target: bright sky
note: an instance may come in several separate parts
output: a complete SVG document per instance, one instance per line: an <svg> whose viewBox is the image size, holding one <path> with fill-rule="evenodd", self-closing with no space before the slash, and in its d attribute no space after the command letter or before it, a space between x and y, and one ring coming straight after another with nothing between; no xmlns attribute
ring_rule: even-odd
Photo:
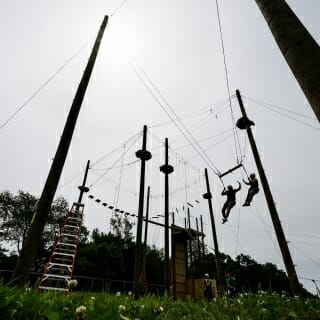
<svg viewBox="0 0 320 320"><path fill-rule="evenodd" d="M142 130L144 123L150 127L170 121L165 109L173 116L168 105L178 114L219 171L225 171L236 165L235 146L215 1L203 0L121 1L81 0L57 1L31 0L23 2L15 0L2 0L0 4L1 72L0 84L2 107L0 126L83 46L87 44L0 132L0 147L2 151L0 174L0 190L16 192L20 189L39 196L41 192L78 84L90 53L94 38L105 14L111 15L79 118L57 195L63 195L71 203L77 199L77 186L81 183L83 170L88 159L94 162L116 149L114 153L92 166L88 180L93 195L113 205L118 197L118 208L137 213L140 168L139 163L124 165L136 160L134 152L141 148L141 138L135 143L135 134ZM320 279L318 195L320 154L319 149L320 126L275 42L254 0L219 0L231 96L238 88L242 93L249 117L255 122L254 133L299 277ZM207 204L200 196L205 192L203 173L207 166L174 124L153 127L148 137L148 148L154 156L147 164L146 184L151 186L151 216L163 213L163 175L158 171L163 162L163 139L168 136L171 149L169 162L175 167L175 173L170 176L170 209L176 212L176 223L183 226L187 202L191 203L192 228L196 228L195 219L203 215L207 246L214 250ZM250 208L241 208L246 192L246 185L238 196L237 206L232 210L228 224L221 225L221 208L225 199L221 196L222 184L209 167L209 173L214 196L215 218L220 249L233 257L241 253L248 254L261 263L270 261L284 268L262 189ZM316 40L320 40L320 1L289 0L289 4ZM91 200L87 200L85 223L91 230L97 227L102 231L110 231L109 220L112 212ZM243 132L237 132L246 169L250 172L257 172L250 149ZM163 230L155 226L150 226L148 242L163 248ZM224 179L226 185L243 179L245 173L241 169ZM232 107L235 119L239 118L239 105L232 98ZM302 283L314 292L313 282L301 279ZM262 101L276 106L261 105L253 100ZM127 150L123 159L114 164ZM104 173L104 178L94 183Z"/></svg>

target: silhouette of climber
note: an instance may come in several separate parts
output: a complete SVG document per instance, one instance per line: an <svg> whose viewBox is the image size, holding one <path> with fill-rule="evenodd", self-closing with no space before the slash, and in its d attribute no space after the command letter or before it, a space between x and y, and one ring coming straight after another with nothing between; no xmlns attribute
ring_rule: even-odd
<svg viewBox="0 0 320 320"><path fill-rule="evenodd" d="M223 218L222 223L225 223L227 220L231 210L235 205L236 203L236 193L241 189L241 185L240 182L238 182L239 186L237 189L233 189L232 185L228 185L227 188L227 190L224 188L221 194L227 196L227 199L223 206L222 211Z"/></svg>
<svg viewBox="0 0 320 320"><path fill-rule="evenodd" d="M254 173L253 173L249 176L248 181L247 183L244 179L243 181L245 184L250 186L248 190L248 193L244 204L242 205L245 206L250 206L250 204L255 194L257 194L259 191L258 181Z"/></svg>

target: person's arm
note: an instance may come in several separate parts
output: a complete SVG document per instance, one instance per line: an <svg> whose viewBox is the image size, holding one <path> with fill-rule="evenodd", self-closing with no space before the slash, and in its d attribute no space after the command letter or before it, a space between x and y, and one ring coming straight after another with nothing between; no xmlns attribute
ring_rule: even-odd
<svg viewBox="0 0 320 320"><path fill-rule="evenodd" d="M234 190L237 192L241 189L241 185L239 181L238 180L239 187L236 189Z"/></svg>
<svg viewBox="0 0 320 320"><path fill-rule="evenodd" d="M250 184L249 180L247 183L243 178L243 182L247 185L251 185Z"/></svg>

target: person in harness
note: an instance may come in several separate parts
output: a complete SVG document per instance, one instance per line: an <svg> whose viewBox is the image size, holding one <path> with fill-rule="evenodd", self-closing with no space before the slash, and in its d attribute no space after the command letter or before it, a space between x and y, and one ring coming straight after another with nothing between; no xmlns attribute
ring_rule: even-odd
<svg viewBox="0 0 320 320"><path fill-rule="evenodd" d="M204 297L206 297L208 301L212 301L213 297L212 290L211 285L212 287L212 282L210 278L209 279L209 274L207 273L203 276L205 277L203 285L204 285Z"/></svg>
<svg viewBox="0 0 320 320"><path fill-rule="evenodd" d="M250 206L250 204L255 194L256 194L259 192L259 188L258 181L254 173L253 173L249 176L248 181L247 183L244 179L243 181L245 184L250 186L248 190L248 193L244 204L242 205L245 206Z"/></svg>
<svg viewBox="0 0 320 320"><path fill-rule="evenodd" d="M233 188L231 185L227 186L227 190L224 188L221 194L222 195L226 195L227 197L227 199L223 206L222 211L223 218L222 223L228 222L227 221L228 217L232 208L235 206L236 202L236 193L241 189L241 185L240 182L238 182L239 186L237 189L233 189Z"/></svg>

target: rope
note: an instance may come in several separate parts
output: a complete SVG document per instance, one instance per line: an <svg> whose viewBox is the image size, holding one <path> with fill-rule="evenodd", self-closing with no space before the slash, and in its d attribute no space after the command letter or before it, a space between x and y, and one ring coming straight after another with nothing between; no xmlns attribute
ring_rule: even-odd
<svg viewBox="0 0 320 320"><path fill-rule="evenodd" d="M242 163L242 167L246 175L248 180L249 180L249 176L246 169L244 165Z"/></svg>
<svg viewBox="0 0 320 320"><path fill-rule="evenodd" d="M120 169L119 183L117 187L116 198L115 197L114 207L117 208L119 200L119 196L120 192L121 183L123 171L123 165L125 152L126 144L125 146L124 144L123 149L122 165ZM115 211L114 212L115 214Z"/></svg>
<svg viewBox="0 0 320 320"><path fill-rule="evenodd" d="M90 165L90 170L106 170L115 168L116 167L101 169L96 169L91 166L93 166L106 158L112 154L124 144L128 143L129 141L138 135L141 134L141 131L140 131L126 141L121 144L121 145L114 149L106 155L102 157ZM73 176L68 180L60 186L59 186L57 190L59 190L61 189L73 181L81 175L83 175L86 165L81 171ZM128 166L135 163L139 161L140 160L136 160L136 161L126 164L123 166Z"/></svg>
<svg viewBox="0 0 320 320"><path fill-rule="evenodd" d="M239 160L237 146L237 141L238 143L241 160L240 161L242 160L241 150L240 145L239 138L236 129L235 125L235 121L233 112L232 107L230 89L228 71L226 60L225 46L224 44L222 28L221 20L220 15L220 11L219 7L218 0L216 0L216 5L218 21L220 35L223 58L225 74L227 90L228 91L229 101L231 116L234 128L234 140L236 155L237 163L240 164Z"/></svg>
<svg viewBox="0 0 320 320"><path fill-rule="evenodd" d="M293 247L297 250L308 259L316 266L320 269L320 264L314 260L309 256L306 254L295 245L291 242L290 242Z"/></svg>
<svg viewBox="0 0 320 320"><path fill-rule="evenodd" d="M306 114L299 113L291 110L287 108L282 107L272 104L256 99L247 96L243 96L247 99L257 104L261 104L265 105L278 109L285 111L289 113L291 113L301 117L309 119L313 119L313 117L305 115Z"/></svg>
<svg viewBox="0 0 320 320"><path fill-rule="evenodd" d="M301 120L297 119L292 116L290 116L280 111L272 109L272 107L276 108L275 106L268 104L268 105L266 104L258 103L257 100L254 100L250 98L247 98L247 99L252 101L253 102L257 105L268 110L281 115L296 122L304 125L315 130L320 131L320 128L309 124ZM292 112L293 113L297 114L298 113ZM282 110L285 110L283 107Z"/></svg>
<svg viewBox="0 0 320 320"><path fill-rule="evenodd" d="M120 161L129 150L133 147L140 137L142 133L141 131L141 134L134 140L126 151L112 164L111 168L108 168L105 173L104 173L89 186L89 188L91 188L106 175L107 175L112 168Z"/></svg>
<svg viewBox="0 0 320 320"><path fill-rule="evenodd" d="M111 151L109 152L105 155L100 158L93 163L92 163L91 167L94 168L92 167L105 159L115 152L117 150L121 148L124 144L128 144L130 141L138 136L141 137L142 133L142 131L140 130L128 139L120 144L119 146L115 148Z"/></svg>
<svg viewBox="0 0 320 320"><path fill-rule="evenodd" d="M119 5L110 15L110 17L113 17L120 9L128 0L123 0Z"/></svg>
<svg viewBox="0 0 320 320"><path fill-rule="evenodd" d="M139 160L135 160L125 164L118 166L109 167L105 168L90 168L90 169L98 171L101 170L105 171L103 170L105 170L121 168L132 165L133 164L137 163L141 160L137 159Z"/></svg>
<svg viewBox="0 0 320 320"><path fill-rule="evenodd" d="M192 119L207 113L209 112L212 113L212 108L215 107L218 109L222 107L226 104L226 101L224 100L218 102L210 104L210 105L195 111L187 114L180 118L185 120L188 119ZM167 121L161 123L155 124L151 126L148 127L150 128L154 128L163 126L174 123L171 121ZM217 110L216 113L214 114L217 114Z"/></svg>
<svg viewBox="0 0 320 320"><path fill-rule="evenodd" d="M240 220L241 206L240 204L238 211L238 218L237 229L236 244L236 257L238 254L238 246L239 238L239 234ZM242 189L243 190L241 187L240 192L240 199L242 199L242 191L243 193Z"/></svg>
<svg viewBox="0 0 320 320"><path fill-rule="evenodd" d="M18 107L14 113L10 115L8 119L3 122L0 127L0 131L1 130L25 107L29 104L29 102L33 100L51 81L70 63L88 44L93 38L92 36L88 41L84 44L64 63L59 67L57 71L52 74L38 89L33 92L29 98L28 98Z"/></svg>
<svg viewBox="0 0 320 320"><path fill-rule="evenodd" d="M169 117L173 122L177 128L183 135L190 144L191 142L190 140L183 130L179 127L174 119L162 104L152 91L148 86L144 80L137 71L131 63L130 65L131 67L143 84L148 91L153 97L157 102L159 105L163 110ZM160 96L165 103L172 112L180 121L180 122L184 128L188 133L192 139L196 142L196 141L189 131L185 126L181 120L172 108L167 102L163 96L153 83L152 81L145 72L139 64L137 63L138 66L148 80L151 84L152 86ZM209 167L214 173L218 175L219 171L211 160L206 154L204 150L198 145L198 146L203 152L206 155L207 159L204 158L195 147L196 146L192 145L193 149L198 153L199 153L202 159L207 163Z"/></svg>

